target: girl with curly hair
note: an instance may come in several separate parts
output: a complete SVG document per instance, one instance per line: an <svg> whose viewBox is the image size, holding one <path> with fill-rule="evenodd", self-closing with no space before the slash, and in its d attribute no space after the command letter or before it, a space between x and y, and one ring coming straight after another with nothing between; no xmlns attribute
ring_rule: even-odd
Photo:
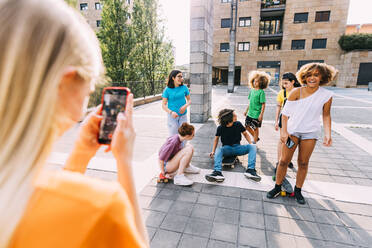
<svg viewBox="0 0 372 248"><path fill-rule="evenodd" d="M267 88L270 81L270 77L267 73L260 71L252 71L249 75L249 84L251 88L248 97L249 101L249 105L243 115L246 116L245 125L246 128L253 137L253 143L255 144L259 139L259 127L261 127L265 108L266 99L264 89Z"/></svg>
<svg viewBox="0 0 372 248"><path fill-rule="evenodd" d="M273 198L278 196L281 190L281 185L286 173L288 165L292 158L297 146L299 147L298 158L298 168L294 193L296 199L299 204L305 204L305 200L301 193L301 189L304 183L307 174L309 161L319 135L321 129L320 124L320 115L323 119L324 135L323 145L327 147L332 146L331 129L331 117L330 112L333 92L321 87L334 80L338 70L331 66L323 63L311 63L302 66L296 75L303 87L292 90L287 101L282 113L281 141L286 144L283 148L276 174L276 183L274 188L266 194L268 198Z"/></svg>

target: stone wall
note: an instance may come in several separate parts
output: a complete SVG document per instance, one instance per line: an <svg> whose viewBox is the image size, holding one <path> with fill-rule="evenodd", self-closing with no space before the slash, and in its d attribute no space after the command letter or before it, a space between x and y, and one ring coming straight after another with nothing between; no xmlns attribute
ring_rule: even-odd
<svg viewBox="0 0 372 248"><path fill-rule="evenodd" d="M190 0L191 7L190 16L190 81L191 101L190 116L191 122L201 123L202 122L206 122L209 118L211 114L211 99L212 95L211 91L212 87L212 59L213 51L212 47L213 43L213 0Z"/></svg>
<svg viewBox="0 0 372 248"><path fill-rule="evenodd" d="M354 52L349 52L341 55L342 66L339 73L337 81L337 86L342 87L355 87L357 86L357 82L359 70L360 63L372 63L372 51L352 51Z"/></svg>

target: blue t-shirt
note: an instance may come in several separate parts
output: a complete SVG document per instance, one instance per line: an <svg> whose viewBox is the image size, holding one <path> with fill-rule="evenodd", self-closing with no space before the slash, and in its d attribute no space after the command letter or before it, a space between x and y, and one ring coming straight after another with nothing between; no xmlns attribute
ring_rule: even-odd
<svg viewBox="0 0 372 248"><path fill-rule="evenodd" d="M185 85L181 85L181 86L173 88L166 87L163 92L162 97L168 99L168 107L171 111L176 112L179 116L187 114L187 110L182 114L179 113L180 108L184 105L186 104L186 98L184 98L190 94L190 93L188 89Z"/></svg>

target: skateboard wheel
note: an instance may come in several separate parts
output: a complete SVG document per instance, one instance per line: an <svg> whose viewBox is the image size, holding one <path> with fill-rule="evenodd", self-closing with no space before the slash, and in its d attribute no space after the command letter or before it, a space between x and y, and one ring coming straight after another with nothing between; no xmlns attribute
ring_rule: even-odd
<svg viewBox="0 0 372 248"><path fill-rule="evenodd" d="M285 191L281 191L281 196L284 196L282 197L286 196L286 192Z"/></svg>
<svg viewBox="0 0 372 248"><path fill-rule="evenodd" d="M158 178L157 181L157 183L160 183L161 181L162 180Z"/></svg>
<svg viewBox="0 0 372 248"><path fill-rule="evenodd" d="M293 191L290 195L290 197L294 197L294 193Z"/></svg>
<svg viewBox="0 0 372 248"><path fill-rule="evenodd" d="M231 165L232 170L234 167L234 165Z"/></svg>
<svg viewBox="0 0 372 248"><path fill-rule="evenodd" d="M276 176L272 176L272 180L275 181L276 181Z"/></svg>
<svg viewBox="0 0 372 248"><path fill-rule="evenodd" d="M169 182L168 181L167 177L166 179L163 179L164 184L165 183Z"/></svg>

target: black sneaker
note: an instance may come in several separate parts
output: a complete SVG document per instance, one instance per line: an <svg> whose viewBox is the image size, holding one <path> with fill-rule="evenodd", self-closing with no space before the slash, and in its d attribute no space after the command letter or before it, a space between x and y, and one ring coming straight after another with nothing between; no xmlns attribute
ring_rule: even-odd
<svg viewBox="0 0 372 248"><path fill-rule="evenodd" d="M304 205L306 202L303 196L302 197L301 188L297 188L295 185L294 194L294 195L298 203Z"/></svg>
<svg viewBox="0 0 372 248"><path fill-rule="evenodd" d="M279 196L279 195L281 191L281 185L275 185L275 186L271 191L267 192L267 193L266 197L271 199L276 197Z"/></svg>
<svg viewBox="0 0 372 248"><path fill-rule="evenodd" d="M293 169L293 167L294 167L292 162L291 161L288 165L288 168Z"/></svg>
<svg viewBox="0 0 372 248"><path fill-rule="evenodd" d="M262 178L258 175L257 174L255 169L247 169L245 173L244 172L244 176L255 181L260 181L261 179Z"/></svg>
<svg viewBox="0 0 372 248"><path fill-rule="evenodd" d="M218 171L214 170L211 174L207 174L205 177L207 181L212 182L223 182L225 179L221 172L222 171Z"/></svg>

